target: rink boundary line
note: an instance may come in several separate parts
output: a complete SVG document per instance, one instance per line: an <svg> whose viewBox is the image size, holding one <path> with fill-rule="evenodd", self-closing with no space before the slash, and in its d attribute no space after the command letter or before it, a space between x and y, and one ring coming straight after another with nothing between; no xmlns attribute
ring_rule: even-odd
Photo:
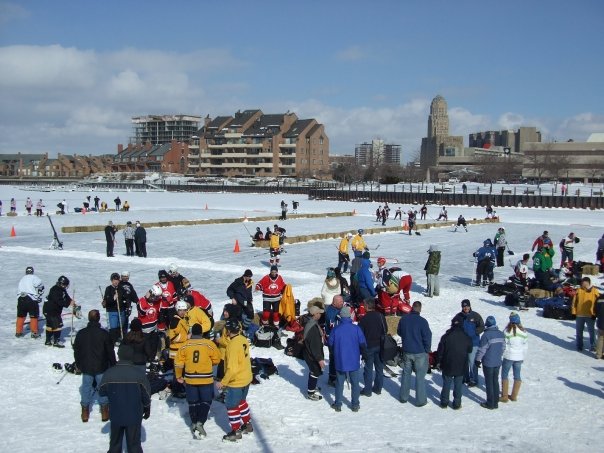
<svg viewBox="0 0 604 453"><path fill-rule="evenodd" d="M279 221L279 217L273 215L269 216L249 217L246 216L242 217L212 219L180 220L170 221L148 222L141 222L145 228L169 227L176 226L190 226L237 223L246 222L250 222ZM287 219L323 218L334 217L343 217L356 215L354 212L328 212L326 213L292 214L287 216ZM104 231L106 225L84 225L80 226L64 226L60 229L62 233L72 233L97 232ZM119 229L125 228L126 224L113 224Z"/></svg>

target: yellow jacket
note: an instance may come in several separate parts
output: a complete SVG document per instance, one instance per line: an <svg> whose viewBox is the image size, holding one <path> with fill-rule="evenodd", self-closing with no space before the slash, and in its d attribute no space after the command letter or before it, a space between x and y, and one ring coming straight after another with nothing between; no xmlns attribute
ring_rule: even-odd
<svg viewBox="0 0 604 453"><path fill-rule="evenodd" d="M188 312L186 318L188 322L188 326L191 327L195 324L199 324L202 326L203 334L207 334L211 330L212 326L212 322L208 316L200 307L194 306Z"/></svg>
<svg viewBox="0 0 604 453"><path fill-rule="evenodd" d="M179 318L178 315L175 315L171 323L171 327L178 318L178 322L175 328L170 328L168 333L168 337L170 341L169 348L169 357L173 359L176 357L176 354L180 347L186 342L188 338L189 326L187 322L186 318Z"/></svg>
<svg viewBox="0 0 604 453"><path fill-rule="evenodd" d="M291 284L286 284L281 300L279 304L279 313L288 323L295 319L295 300Z"/></svg>
<svg viewBox="0 0 604 453"><path fill-rule="evenodd" d="M269 241L269 244L270 248L275 248L273 249L280 248L280 244L279 242L280 236L277 234L271 234Z"/></svg>
<svg viewBox="0 0 604 453"><path fill-rule="evenodd" d="M250 355L250 344L245 336L238 334L230 339L229 343L226 349L225 358L225 374L221 382L226 387L230 387L239 388L244 387L250 384L252 380L252 375Z"/></svg>
<svg viewBox="0 0 604 453"><path fill-rule="evenodd" d="M347 237L343 237L339 245L339 252L343 254L348 254L349 241Z"/></svg>
<svg viewBox="0 0 604 453"><path fill-rule="evenodd" d="M213 377L213 366L220 362L220 355L218 349L214 343L210 340L199 338L191 338L178 350L176 355L174 372L177 379L183 377L186 383L192 385L212 384L214 380Z"/></svg>
<svg viewBox="0 0 604 453"><path fill-rule="evenodd" d="M216 342L218 346L220 354L221 360L224 360L226 355L226 350L230 342L230 338L226 329L227 328L223 328L220 336Z"/></svg>
<svg viewBox="0 0 604 453"><path fill-rule="evenodd" d="M579 317L590 317L595 316L595 304L600 294L597 288L592 287L588 290L581 288L579 288L573 300L572 309L572 314L573 314Z"/></svg>
<svg viewBox="0 0 604 453"><path fill-rule="evenodd" d="M360 251L363 252L367 247L364 238L360 235L358 234L353 237L352 242L352 249L356 251Z"/></svg>

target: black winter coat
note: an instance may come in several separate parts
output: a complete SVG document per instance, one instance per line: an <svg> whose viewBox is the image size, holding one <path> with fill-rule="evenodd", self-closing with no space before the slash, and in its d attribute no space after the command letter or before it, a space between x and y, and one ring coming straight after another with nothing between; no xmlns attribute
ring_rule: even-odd
<svg viewBox="0 0 604 453"><path fill-rule="evenodd" d="M63 308L67 308L71 303L71 298L68 294L65 288L58 285L54 285L50 290L47 297L47 301L43 307L43 311L46 316L61 316Z"/></svg>
<svg viewBox="0 0 604 453"><path fill-rule="evenodd" d="M122 426L139 425L142 420L144 408L150 407L151 401L150 397L151 393L150 385L145 373L140 367L136 366L131 361L120 361L114 366L110 368L104 373L103 378L99 387L99 395L108 397L111 409L110 412L110 420L112 425Z"/></svg>
<svg viewBox="0 0 604 453"><path fill-rule="evenodd" d="M603 330L604 330L604 296L600 296L597 300L595 306L595 312L597 319L596 324L598 329Z"/></svg>
<svg viewBox="0 0 604 453"><path fill-rule="evenodd" d="M115 238L116 227L109 225L107 225L104 230L107 242L113 242Z"/></svg>
<svg viewBox="0 0 604 453"><path fill-rule="evenodd" d="M107 312L118 312L118 303L116 300L115 296L117 293L117 287L110 285L106 287L103 299L104 305ZM120 311L124 311L125 307L121 303L120 299Z"/></svg>
<svg viewBox="0 0 604 453"><path fill-rule="evenodd" d="M365 336L368 348L380 347L383 336L386 334L386 322L383 314L376 311L369 311L361 320L358 324Z"/></svg>
<svg viewBox="0 0 604 453"><path fill-rule="evenodd" d="M249 302L251 304L253 301L253 297L252 290L253 284L247 287L243 279L243 277L239 277L232 282L227 289L226 293L229 298L237 300L238 305L245 306L245 302Z"/></svg>
<svg viewBox="0 0 604 453"><path fill-rule="evenodd" d="M138 303L138 296L133 286L130 282L120 281L118 285L118 292L120 299L120 303L123 304L125 310L130 309L130 305Z"/></svg>
<svg viewBox="0 0 604 453"><path fill-rule="evenodd" d="M304 340L304 344L303 355L305 360L309 365L313 362L317 362L324 360L323 343L323 338L320 327L315 321L313 326L311 326Z"/></svg>
<svg viewBox="0 0 604 453"><path fill-rule="evenodd" d="M108 332L101 328L100 322L90 321L86 327L80 330L77 334L73 345L75 364L82 373L90 375L96 375L104 372L110 367L116 365L116 359L112 340Z"/></svg>
<svg viewBox="0 0 604 453"><path fill-rule="evenodd" d="M146 243L147 240L146 235L146 231L144 227L140 226L138 226L135 230L134 238L137 243Z"/></svg>
<svg viewBox="0 0 604 453"><path fill-rule="evenodd" d="M437 351L437 363L439 363L443 375L450 376L463 376L468 366L468 354L472 351L473 347L471 338L464 332L463 328L460 324L454 326L445 333L441 339Z"/></svg>

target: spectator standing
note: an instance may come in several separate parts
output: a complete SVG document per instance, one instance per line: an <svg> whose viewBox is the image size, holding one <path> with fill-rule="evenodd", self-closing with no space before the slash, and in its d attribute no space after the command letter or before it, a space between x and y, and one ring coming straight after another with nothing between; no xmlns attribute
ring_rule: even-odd
<svg viewBox="0 0 604 453"><path fill-rule="evenodd" d="M468 356L468 365L467 370L464 376L464 382L470 387L476 386L478 381L478 368L475 364L475 359L478 349L480 341L480 336L483 332L485 327L483 320L480 314L472 310L471 303L467 298L461 301L461 312L456 315L453 320L461 322L463 329L467 335L471 338L473 347Z"/></svg>
<svg viewBox="0 0 604 453"><path fill-rule="evenodd" d="M468 366L468 359L473 347L472 340L464 331L460 319L456 317L452 320L451 327L441 338L437 351L436 363L442 372L443 381L443 385L440 397L440 407L444 409L448 407L451 385L453 388L453 400L452 407L457 410L461 408L461 402L463 386L463 379Z"/></svg>
<svg viewBox="0 0 604 453"><path fill-rule="evenodd" d="M323 397L316 392L318 379L322 374L325 364L323 348L325 340L325 335L323 330L318 323L324 310L314 304L309 309L310 317L304 326L303 341L304 345L303 352L304 359L309 369L309 374L307 388L307 399L314 401L319 401Z"/></svg>
<svg viewBox="0 0 604 453"><path fill-rule="evenodd" d="M581 285L573 299L572 306L572 314L576 315L576 345L577 351L583 351L583 336L585 325L587 325L590 342L590 350L595 351L595 304L600 295L598 289L592 286L590 277L583 277L581 280Z"/></svg>
<svg viewBox="0 0 604 453"><path fill-rule="evenodd" d="M511 312L509 318L509 322L504 330L505 344L501 373L501 377L502 381L500 402L508 402L508 400L516 401L518 396L522 381L521 376L521 369L526 353L528 345L528 333L521 323L520 317L516 312ZM512 369L514 382L511 395L508 394L509 388L509 382L508 377L510 369Z"/></svg>
<svg viewBox="0 0 604 453"><path fill-rule="evenodd" d="M424 267L427 277L427 287L425 295L427 297L439 296L439 279L438 275L440 269L441 253L437 245L430 245L428 252L428 259Z"/></svg>
<svg viewBox="0 0 604 453"><path fill-rule="evenodd" d="M504 335L498 328L496 324L496 319L492 316L488 316L485 323L485 330L480 339L480 345L476 357L475 363L477 367L483 366L483 371L485 379L486 395L486 402L481 403L481 407L492 410L498 408L499 394L499 371L502 364L502 359L505 348L505 339Z"/></svg>
<svg viewBox="0 0 604 453"><path fill-rule="evenodd" d="M383 364L381 356L381 345L386 333L386 322L383 314L375 310L375 302L372 298L365 301L367 312L358 324L365 337L367 345L367 351L366 355L363 375L364 379L364 387L361 394L370 397L374 393L378 395L381 393L383 386Z"/></svg>

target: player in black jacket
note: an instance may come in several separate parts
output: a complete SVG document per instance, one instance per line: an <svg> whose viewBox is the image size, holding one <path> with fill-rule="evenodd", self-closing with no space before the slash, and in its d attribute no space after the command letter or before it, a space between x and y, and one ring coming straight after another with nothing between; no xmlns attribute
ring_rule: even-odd
<svg viewBox="0 0 604 453"><path fill-rule="evenodd" d="M126 271L121 272L120 281L118 284L118 295L120 303L125 314L125 322L122 326L122 330L124 335L127 333L129 320L132 308L132 304L136 305L139 298L133 286L129 280L130 273Z"/></svg>
<svg viewBox="0 0 604 453"><path fill-rule="evenodd" d="M61 348L65 347L60 341L63 324L61 315L63 308L72 307L75 305L75 301L71 298L67 292L70 283L68 278L64 276L60 276L56 284L50 290L47 297L47 302L44 303L43 312L46 318L46 340L45 345Z"/></svg>
<svg viewBox="0 0 604 453"><path fill-rule="evenodd" d="M242 322L244 330L247 331L248 328L254 317L253 300L252 288L253 290L252 272L250 269L246 269L242 277L236 279L228 286L226 293L233 303L240 306L242 313Z"/></svg>

